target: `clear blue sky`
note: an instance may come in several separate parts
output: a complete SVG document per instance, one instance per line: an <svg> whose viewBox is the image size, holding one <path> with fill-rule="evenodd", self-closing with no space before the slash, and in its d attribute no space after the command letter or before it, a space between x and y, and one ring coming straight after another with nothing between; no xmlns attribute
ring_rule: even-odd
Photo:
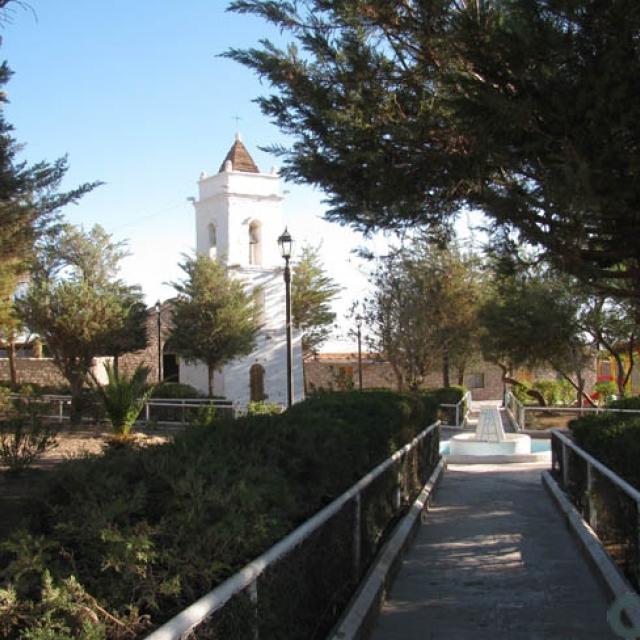
<svg viewBox="0 0 640 640"><path fill-rule="evenodd" d="M141 284L150 304L173 293L164 283L181 276L176 266L181 253L192 250L195 243L193 209L186 199L196 195L196 181L201 171L216 172L234 137L237 115L243 139L260 168L266 172L277 160L259 151L256 146L285 141L251 101L266 89L248 69L216 56L229 47L249 47L265 36L278 40L280 35L255 18L226 13L227 0L149 0L100 2L96 0L28 0L36 15L14 6L12 21L2 29L2 56L16 73L7 87L10 101L6 111L18 141L25 144L23 155L29 162L54 159L68 152L70 169L65 180L66 188L97 179L107 183L64 212L70 221L89 227L98 222L118 239L128 239L132 256L126 260L122 274L128 282ZM340 321L352 299L361 295L365 280L348 251L362 240L356 233L319 219L322 213L321 195L307 187L285 186L290 192L285 203L285 217L294 238L316 244L322 239L324 262L334 278L348 287L337 306Z"/></svg>

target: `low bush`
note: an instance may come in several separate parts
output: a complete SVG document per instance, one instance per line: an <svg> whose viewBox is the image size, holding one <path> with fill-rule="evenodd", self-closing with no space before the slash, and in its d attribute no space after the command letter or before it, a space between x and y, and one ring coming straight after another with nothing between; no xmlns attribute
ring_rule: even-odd
<svg viewBox="0 0 640 640"><path fill-rule="evenodd" d="M629 410L640 411L640 396L632 396L628 397L622 398L609 402L607 406L612 409L620 409ZM624 416L624 414L620 414L618 415Z"/></svg>
<svg viewBox="0 0 640 640"><path fill-rule="evenodd" d="M0 424L0 463L7 468L8 473L19 474L29 467L48 450L57 446L57 433L55 429L43 423L40 414L41 407L37 404L29 401L15 401L11 405L6 417Z"/></svg>
<svg viewBox="0 0 640 640"><path fill-rule="evenodd" d="M608 413L599 415L592 415L579 418L570 422L569 427L577 444L621 476L636 488L640 489L640 467L638 463L640 459L640 416L629 414Z"/></svg>
<svg viewBox="0 0 640 640"><path fill-rule="evenodd" d="M191 385L174 382L162 382L155 386L151 394L151 398L170 398L181 399L188 398L192 399L205 397L204 395Z"/></svg>
<svg viewBox="0 0 640 640"><path fill-rule="evenodd" d="M51 628L69 630L47 636L50 640L74 637L90 640L139 637L203 595L333 499L434 420L437 393L416 395L385 392L322 394L298 404L281 415L263 415L216 421L207 427L193 426L169 444L143 449L109 449L103 456L69 461L52 473L47 491L33 506L30 521L0 547L0 631L8 638L36 637L43 618ZM66 606L43 608L47 591L56 590ZM87 621L92 621L92 635L88 635Z"/></svg>
<svg viewBox="0 0 640 640"><path fill-rule="evenodd" d="M276 415L282 413L284 409L280 404L272 402L260 401L250 401L247 407L247 414L252 415Z"/></svg>

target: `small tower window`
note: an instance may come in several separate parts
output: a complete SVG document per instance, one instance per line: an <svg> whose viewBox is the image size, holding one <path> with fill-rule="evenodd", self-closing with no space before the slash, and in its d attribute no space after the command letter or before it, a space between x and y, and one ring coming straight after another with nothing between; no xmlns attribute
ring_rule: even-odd
<svg viewBox="0 0 640 640"><path fill-rule="evenodd" d="M253 402L258 402L266 399L264 387L264 379L265 369L259 364L253 364L250 369L250 400Z"/></svg>
<svg viewBox="0 0 640 640"><path fill-rule="evenodd" d="M262 265L261 244L261 226L259 222L255 221L249 225L249 265Z"/></svg>
<svg viewBox="0 0 640 640"><path fill-rule="evenodd" d="M215 258L217 254L217 235L216 226L212 223L208 225L209 245L209 254L211 258Z"/></svg>

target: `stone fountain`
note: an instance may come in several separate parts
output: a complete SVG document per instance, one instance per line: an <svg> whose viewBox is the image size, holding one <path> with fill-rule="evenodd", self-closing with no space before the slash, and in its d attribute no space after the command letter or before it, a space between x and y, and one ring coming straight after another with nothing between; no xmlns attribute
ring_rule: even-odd
<svg viewBox="0 0 640 640"><path fill-rule="evenodd" d="M530 462L538 460L540 456L531 452L531 439L527 434L505 433L499 411L498 406L486 406L481 409L479 416L478 424L474 433L462 433L451 437L448 460L453 463L458 462L466 463L473 462Z"/></svg>

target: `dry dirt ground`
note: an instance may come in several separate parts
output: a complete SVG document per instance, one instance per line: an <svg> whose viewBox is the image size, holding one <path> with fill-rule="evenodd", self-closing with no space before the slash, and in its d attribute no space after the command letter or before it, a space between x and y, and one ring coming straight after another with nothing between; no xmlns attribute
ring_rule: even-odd
<svg viewBox="0 0 640 640"><path fill-rule="evenodd" d="M29 469L20 475L14 476L6 473L6 467L0 466L0 538L5 537L20 521L28 507L29 498L37 492L41 486L46 484L48 473L63 461L90 454L100 454L107 445L111 432L106 428L99 426L89 426L71 427L65 424L58 433L57 446L47 452ZM152 429L141 429L136 432L146 447L166 442L184 427L169 426L165 427L158 426Z"/></svg>

